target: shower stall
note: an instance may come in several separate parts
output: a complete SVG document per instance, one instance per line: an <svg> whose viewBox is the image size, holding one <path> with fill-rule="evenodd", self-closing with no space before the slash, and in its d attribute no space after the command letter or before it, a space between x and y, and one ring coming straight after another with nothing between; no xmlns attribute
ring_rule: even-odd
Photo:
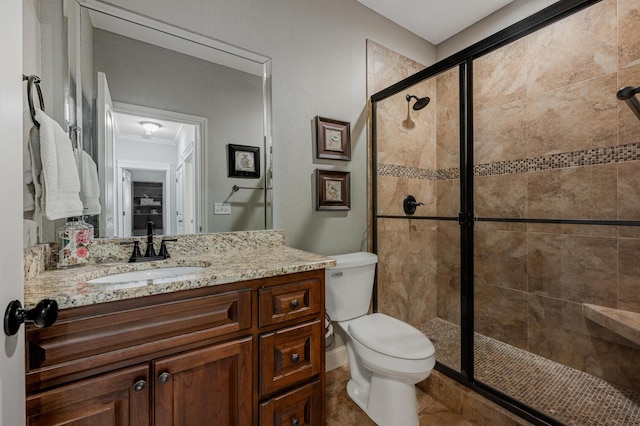
<svg viewBox="0 0 640 426"><path fill-rule="evenodd" d="M620 88L640 86L640 17L636 14L637 0L560 1L536 14L371 96L372 142L372 244L379 258L374 309L401 319L421 329L435 344L439 371L537 424L611 425L640 424L640 186L640 121L616 94ZM413 212L405 213L408 195Z"/></svg>

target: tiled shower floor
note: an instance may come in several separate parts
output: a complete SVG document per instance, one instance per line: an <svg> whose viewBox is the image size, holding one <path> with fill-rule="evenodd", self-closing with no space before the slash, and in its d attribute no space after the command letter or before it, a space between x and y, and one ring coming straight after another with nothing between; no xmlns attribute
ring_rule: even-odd
<svg viewBox="0 0 640 426"><path fill-rule="evenodd" d="M482 335L476 333L474 338L475 358L474 368L476 379L497 389L514 398L551 416L568 425L593 426L617 426L640 425L640 395L630 391L616 388L604 380ZM433 319L418 328L434 342L438 361L459 371L460 349L460 334L458 326L440 319Z"/></svg>

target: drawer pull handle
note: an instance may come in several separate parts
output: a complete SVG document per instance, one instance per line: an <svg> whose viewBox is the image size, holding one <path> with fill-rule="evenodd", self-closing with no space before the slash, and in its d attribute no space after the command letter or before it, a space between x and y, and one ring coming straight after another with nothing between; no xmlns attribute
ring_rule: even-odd
<svg viewBox="0 0 640 426"><path fill-rule="evenodd" d="M291 355L291 361L294 362L294 363L299 361L300 357L298 353L295 353Z"/></svg>
<svg viewBox="0 0 640 426"><path fill-rule="evenodd" d="M163 384L169 381L170 377L170 375L168 372L164 372L158 376L158 382L161 384Z"/></svg>
<svg viewBox="0 0 640 426"><path fill-rule="evenodd" d="M294 309L297 308L299 304L298 299L292 299L290 303L290 307Z"/></svg>
<svg viewBox="0 0 640 426"><path fill-rule="evenodd" d="M134 392L139 392L143 391L146 387L146 381L144 380L139 380L134 384L133 388Z"/></svg>
<svg viewBox="0 0 640 426"><path fill-rule="evenodd" d="M291 426L299 426L299 420L295 417L291 419Z"/></svg>

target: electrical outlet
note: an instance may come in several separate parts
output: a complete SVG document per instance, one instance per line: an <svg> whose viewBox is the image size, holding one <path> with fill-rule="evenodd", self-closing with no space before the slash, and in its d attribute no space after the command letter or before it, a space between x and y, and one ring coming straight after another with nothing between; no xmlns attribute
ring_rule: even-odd
<svg viewBox="0 0 640 426"><path fill-rule="evenodd" d="M230 203L214 203L214 214L217 215L230 215L231 213Z"/></svg>

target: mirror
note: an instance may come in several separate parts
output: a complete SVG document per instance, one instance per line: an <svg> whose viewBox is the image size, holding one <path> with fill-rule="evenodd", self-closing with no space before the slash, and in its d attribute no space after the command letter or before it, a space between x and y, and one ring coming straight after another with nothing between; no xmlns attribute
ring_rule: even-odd
<svg viewBox="0 0 640 426"><path fill-rule="evenodd" d="M122 237L146 235L148 221L153 222L156 234L171 235L200 232L220 232L271 228L271 79L269 58L96 1L69 1L67 13L69 20L69 80L68 121L76 130L77 142L93 161L79 161L85 212L100 237ZM91 185L97 179L100 191L91 190ZM94 168L97 176L88 171Z"/></svg>

